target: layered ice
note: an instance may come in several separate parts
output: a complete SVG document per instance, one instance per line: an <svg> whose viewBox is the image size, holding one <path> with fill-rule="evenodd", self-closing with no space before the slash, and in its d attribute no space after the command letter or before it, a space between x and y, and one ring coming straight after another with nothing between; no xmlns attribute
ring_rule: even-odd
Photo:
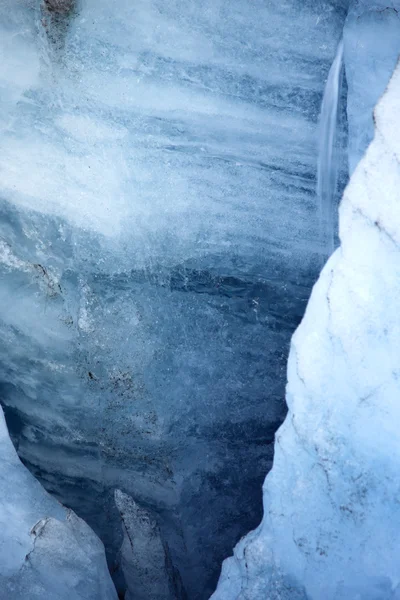
<svg viewBox="0 0 400 600"><path fill-rule="evenodd" d="M355 170L340 207L340 247L327 263L314 289L303 320L292 340L288 370L287 400L289 412L276 437L274 464L264 484L264 517L261 525L238 544L233 557L225 562L214 600L296 599L301 600L387 600L400 598L398 554L400 550L398 469L400 450L398 431L400 386L399 381L400 336L398 300L400 293L400 70L398 66L384 95L374 112L375 136L365 156Z"/></svg>
<svg viewBox="0 0 400 600"><path fill-rule="evenodd" d="M21 463L9 437L3 413L0 407L0 600L20 600L24 598L31 600L72 600L117 600L117 594L108 571L103 544L84 521L76 516L74 512L65 508L49 495Z"/></svg>
<svg viewBox="0 0 400 600"><path fill-rule="evenodd" d="M206 598L215 586L218 566L239 538L261 519L260 485L271 464L273 435L284 417L285 366L290 336L301 319L320 258L315 178L317 157L316 129L324 85L342 31L346 3L322 1L207 0L201 3L190 0L81 0L74 10L56 15L33 0L3 0L0 4L0 92L0 270L0 397L18 454L51 492L85 519L103 539L116 581L130 570L118 563L124 528L113 498L116 487L151 514L190 599Z"/></svg>

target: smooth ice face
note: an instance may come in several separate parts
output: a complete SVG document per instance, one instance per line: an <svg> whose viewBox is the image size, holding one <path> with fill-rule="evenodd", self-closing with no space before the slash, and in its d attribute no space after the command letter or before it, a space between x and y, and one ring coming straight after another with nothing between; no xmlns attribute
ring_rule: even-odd
<svg viewBox="0 0 400 600"><path fill-rule="evenodd" d="M19 600L26 598L37 600L48 598L55 600L68 600L72 597L81 600L116 600L117 595L108 571L103 545L86 523L77 517L73 511L66 509L49 495L21 463L9 437L2 410L0 410L0 598L6 600Z"/></svg>
<svg viewBox="0 0 400 600"><path fill-rule="evenodd" d="M218 566L242 534L260 521L260 485L271 464L273 434L284 417L285 364L290 336L300 320L318 267L319 248L315 197L316 127L324 84L342 29L345 13L335 2L242 0L197 2L193 0L80 0L76 12L51 14L36 2L4 0L0 4L0 84L5 93L0 112L0 270L0 396L18 453L49 490L86 520L104 540L112 568L122 541L121 519L114 502L114 488L120 489L153 515L190 599L206 598L214 587Z"/></svg>
<svg viewBox="0 0 400 600"><path fill-rule="evenodd" d="M352 173L362 157L374 134L373 115L373 109L386 88L399 57L400 17L400 0L359 0L351 3L344 31L346 74L348 89L348 98L347 107L349 134L349 145L348 152L350 173Z"/></svg>
<svg viewBox="0 0 400 600"><path fill-rule="evenodd" d="M264 484L264 518L260 526L239 543L232 558L224 563L219 585L212 600L296 599L301 600L384 600L400 598L399 567L400 536L398 524L400 519L398 466L400 459L400 442L398 432L400 413L399 353L400 343L399 305L400 285L400 65L375 111L375 137L365 156L356 169L345 192L340 211L340 247L326 265L314 289L303 320L292 340L288 371L287 401L290 412L276 436L274 465Z"/></svg>
<svg viewBox="0 0 400 600"><path fill-rule="evenodd" d="M319 131L317 181L317 192L320 216L321 238L326 246L326 253L329 257L334 250L336 214L336 208L335 199L337 192L339 161L338 143L339 123L339 110L342 93L343 69L343 40L340 40L334 60L330 69L324 93L321 110Z"/></svg>

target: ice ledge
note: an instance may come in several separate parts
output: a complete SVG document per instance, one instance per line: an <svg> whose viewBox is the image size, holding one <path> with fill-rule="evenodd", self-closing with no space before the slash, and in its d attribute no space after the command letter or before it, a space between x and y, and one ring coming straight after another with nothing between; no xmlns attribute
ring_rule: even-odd
<svg viewBox="0 0 400 600"><path fill-rule="evenodd" d="M260 526L237 545L233 557L225 561L214 600L294 600L384 600L400 598L400 572L398 562L400 547L400 485L398 475L400 448L398 425L400 421L400 324L399 313L400 283L400 68L398 64L387 90L375 110L375 137L346 189L340 210L340 247L329 260L314 288L304 319L293 338L288 368L287 398L289 413L276 438L274 465L264 484L264 517Z"/></svg>
<svg viewBox="0 0 400 600"><path fill-rule="evenodd" d="M116 600L117 596L107 568L103 544L85 522L76 516L74 512L66 509L48 494L21 463L9 437L2 410L0 407L0 600L20 600L25 597L31 600L42 600L47 597L53 600Z"/></svg>

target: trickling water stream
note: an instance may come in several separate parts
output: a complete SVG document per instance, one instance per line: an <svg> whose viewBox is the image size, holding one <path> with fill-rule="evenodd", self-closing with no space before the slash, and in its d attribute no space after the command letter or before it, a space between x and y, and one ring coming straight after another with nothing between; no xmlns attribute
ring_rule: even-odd
<svg viewBox="0 0 400 600"><path fill-rule="evenodd" d="M333 203L338 181L337 131L339 100L341 93L343 67L343 39L338 46L335 58L330 69L324 93L321 111L319 131L319 145L317 179L317 193L319 205L320 231L322 247L329 256L334 250L334 232Z"/></svg>

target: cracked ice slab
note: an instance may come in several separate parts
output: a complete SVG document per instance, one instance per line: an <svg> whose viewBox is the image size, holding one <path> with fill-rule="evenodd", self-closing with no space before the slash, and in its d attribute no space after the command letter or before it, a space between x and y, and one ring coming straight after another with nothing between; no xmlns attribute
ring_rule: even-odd
<svg viewBox="0 0 400 600"><path fill-rule="evenodd" d="M384 600L400 598L398 558L400 548L399 523L400 519L398 466L400 461L398 426L400 415L400 332L399 309L400 286L400 71L399 65L375 111L375 137L347 187L340 209L340 247L329 260L314 288L304 319L293 337L288 369L287 401L290 412L276 436L274 465L264 484L264 517L260 526L237 545L233 557L225 561L214 600L296 599L301 600Z"/></svg>

